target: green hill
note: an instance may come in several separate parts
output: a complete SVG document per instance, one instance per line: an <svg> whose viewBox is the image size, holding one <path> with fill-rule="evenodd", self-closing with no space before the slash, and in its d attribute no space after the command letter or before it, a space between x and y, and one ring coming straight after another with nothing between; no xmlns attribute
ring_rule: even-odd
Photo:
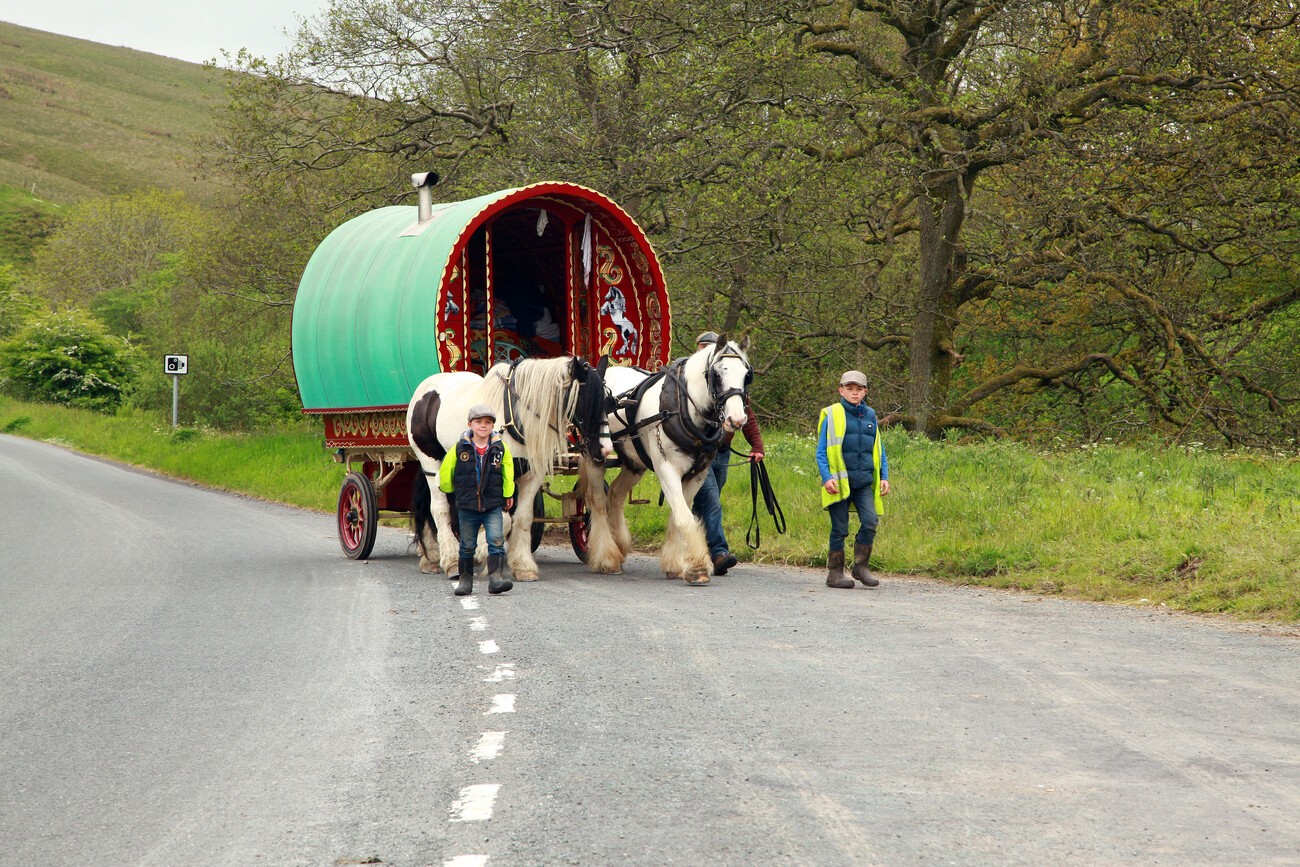
<svg viewBox="0 0 1300 867"><path fill-rule="evenodd" d="M113 47L0 22L0 184L23 191L34 209L41 210L40 202L60 206L104 195L120 194L146 187L181 190L199 202L213 199L215 191L210 181L198 179L196 142L215 131L211 110L222 95L221 74L207 67L125 48ZM20 203L14 195L0 196L0 207L9 210Z"/></svg>

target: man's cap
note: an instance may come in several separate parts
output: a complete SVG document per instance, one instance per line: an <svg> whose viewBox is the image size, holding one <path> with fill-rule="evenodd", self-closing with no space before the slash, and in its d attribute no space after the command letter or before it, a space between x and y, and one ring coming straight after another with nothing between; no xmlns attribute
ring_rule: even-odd
<svg viewBox="0 0 1300 867"><path fill-rule="evenodd" d="M866 375L861 371L855 370L851 370L844 373L841 377L839 385L842 386L853 384L859 385L865 388L868 385Z"/></svg>
<svg viewBox="0 0 1300 867"><path fill-rule="evenodd" d="M697 337L696 344L713 343L717 342L719 335L713 331L707 331L702 333Z"/></svg>
<svg viewBox="0 0 1300 867"><path fill-rule="evenodd" d="M495 422L497 418L495 411L489 405L480 403L474 405L469 409L467 421L471 422L478 418L485 417L489 417Z"/></svg>

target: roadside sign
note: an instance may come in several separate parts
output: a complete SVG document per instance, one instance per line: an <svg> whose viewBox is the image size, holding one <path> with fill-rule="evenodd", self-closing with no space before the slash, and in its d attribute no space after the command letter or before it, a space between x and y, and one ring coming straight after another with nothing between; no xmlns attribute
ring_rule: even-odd
<svg viewBox="0 0 1300 867"><path fill-rule="evenodd" d="M188 355L166 355L164 365L166 374L173 375L183 375L187 374L188 360Z"/></svg>

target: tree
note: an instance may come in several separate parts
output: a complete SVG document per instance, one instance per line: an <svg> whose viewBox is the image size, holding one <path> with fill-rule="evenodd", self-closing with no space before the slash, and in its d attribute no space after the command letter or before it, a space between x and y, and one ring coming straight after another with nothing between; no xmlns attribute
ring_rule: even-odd
<svg viewBox="0 0 1300 867"><path fill-rule="evenodd" d="M8 393L23 399L56 403L107 412L116 409L130 390L136 375L138 360L134 348L125 341L109 334L104 326L85 314L75 310L66 310L33 320L14 336L0 345L0 383Z"/></svg>
<svg viewBox="0 0 1300 867"><path fill-rule="evenodd" d="M87 307L99 293L130 288L139 284L146 276L169 267L168 258L186 249L206 231L207 221L202 208L187 201L182 193L151 189L129 194L90 200L75 207L34 255L27 277L37 290L54 304L74 303Z"/></svg>
<svg viewBox="0 0 1300 867"><path fill-rule="evenodd" d="M765 338L759 390L771 388L793 412L804 413L828 366L868 367L883 381L891 415L930 437L952 428L989 432L1056 427L1084 433L1098 409L1174 436L1202 426L1232 441L1295 435L1297 394L1294 371L1278 370L1271 336L1296 307L1296 213L1296 166L1281 157L1297 144L1297 18L1279 0L1233 0L1217 5L1139 0L784 0L762 3L480 0L338 1L325 19L305 25L295 50L274 64L250 60L232 99L224 156L262 191L316 201L337 218L410 195L406 173L436 167L451 199L551 176L599 187L626 206L653 237L674 283L674 308L685 328L752 329Z"/></svg>
<svg viewBox="0 0 1300 867"><path fill-rule="evenodd" d="M1277 155L1294 152L1297 140L1296 13L1289 3L1241 0L1212 5L1189 2L962 0L947 2L849 0L787 6L809 53L839 70L841 86L817 100L805 95L788 108L828 118L823 139L790 142L827 161L870 166L874 177L892 177L890 192L868 212L868 242L880 249L878 275L884 275L904 238L915 244L917 272L909 307L907 424L933 437L949 427L994 429L971 411L1005 389L1078 387L1078 377L1100 375L1137 393L1159 426L1174 432L1202 417L1230 440L1246 435L1246 418L1227 400L1206 400L1216 389L1255 394L1279 413L1298 399L1293 383L1285 396L1233 361L1270 318L1300 302L1295 282L1247 297L1230 298L1229 282L1245 268L1263 264L1295 272L1296 241L1277 230L1296 221L1295 166ZM1046 326L1070 328L1074 339L1023 343L1024 354L982 366L954 395L955 372L980 337L968 328L1047 302ZM1215 304L1188 296L1222 286ZM1067 310L1062 291L1077 298Z"/></svg>
<svg viewBox="0 0 1300 867"><path fill-rule="evenodd" d="M38 309L36 303L24 292L20 290L18 277L12 265L3 262L0 266L0 340L9 337L22 328Z"/></svg>

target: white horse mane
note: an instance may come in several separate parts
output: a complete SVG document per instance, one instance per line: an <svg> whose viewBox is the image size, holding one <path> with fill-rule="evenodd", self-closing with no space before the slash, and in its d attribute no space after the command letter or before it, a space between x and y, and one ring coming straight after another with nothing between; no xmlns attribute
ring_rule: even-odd
<svg viewBox="0 0 1300 867"><path fill-rule="evenodd" d="M569 419L577 403L579 383L572 377L572 358L565 356L551 359L530 359L516 366L512 375L510 363L501 362L495 365L488 371L480 388L480 401L495 407L505 407L507 382L512 381L516 396L514 408L526 440L518 457L523 457L533 466L545 474L550 470L556 457L568 450L567 434Z"/></svg>

